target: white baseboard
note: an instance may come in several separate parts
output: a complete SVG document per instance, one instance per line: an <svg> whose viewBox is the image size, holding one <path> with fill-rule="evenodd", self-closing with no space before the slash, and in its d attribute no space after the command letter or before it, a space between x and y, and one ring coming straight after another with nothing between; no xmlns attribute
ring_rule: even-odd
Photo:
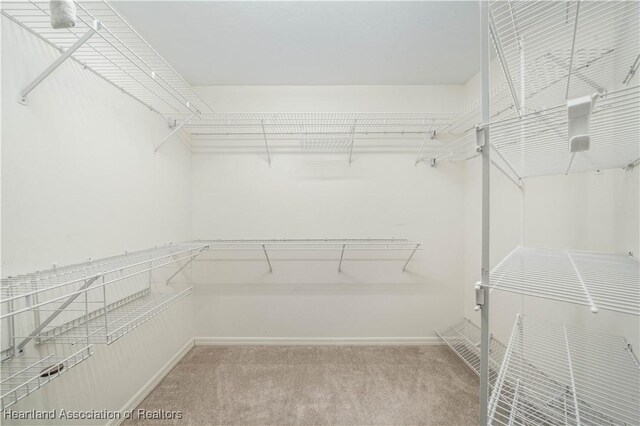
<svg viewBox="0 0 640 426"><path fill-rule="evenodd" d="M262 337L197 337L193 340L196 346L217 345L441 345L445 343L437 336L429 337L370 337L365 338L353 337L346 338L340 337L312 338Z"/></svg>
<svg viewBox="0 0 640 426"><path fill-rule="evenodd" d="M190 339L153 377L127 402L120 411L121 415L119 419L110 420L107 424L109 426L116 426L120 424L125 420L124 413L134 410L151 392L160 382L175 366L194 346L194 339Z"/></svg>

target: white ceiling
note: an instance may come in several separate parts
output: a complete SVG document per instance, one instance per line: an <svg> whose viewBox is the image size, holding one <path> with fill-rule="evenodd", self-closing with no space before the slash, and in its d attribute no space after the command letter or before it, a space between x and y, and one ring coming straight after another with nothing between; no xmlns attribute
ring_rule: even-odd
<svg viewBox="0 0 640 426"><path fill-rule="evenodd" d="M305 1L293 2L271 1L121 1L112 3L135 28L193 85L326 85L391 84L463 84L479 69L479 14L477 1L389 1L379 2L357 1Z"/></svg>

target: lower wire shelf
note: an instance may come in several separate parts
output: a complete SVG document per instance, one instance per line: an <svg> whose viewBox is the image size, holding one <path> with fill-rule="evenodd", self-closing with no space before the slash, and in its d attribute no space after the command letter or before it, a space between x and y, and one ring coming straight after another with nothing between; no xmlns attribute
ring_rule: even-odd
<svg viewBox="0 0 640 426"><path fill-rule="evenodd" d="M92 346L88 345L68 356L61 356L51 355L40 357L19 356L3 361L0 367L1 378L0 387L1 398L0 407L2 411L56 378L92 355Z"/></svg>
<svg viewBox="0 0 640 426"><path fill-rule="evenodd" d="M480 329L467 318L463 318L442 331L436 331L436 333L476 374L480 375ZM489 351L489 367L490 365L489 378L491 388L497 378L499 369L506 351L506 347L491 336Z"/></svg>
<svg viewBox="0 0 640 426"><path fill-rule="evenodd" d="M83 343L110 344L148 320L152 318L192 293L192 287L178 292L165 293L161 292L153 292L148 288L76 319L49 329L39 335L40 342L52 340L74 344Z"/></svg>
<svg viewBox="0 0 640 426"><path fill-rule="evenodd" d="M518 315L489 404L489 423L495 425L551 424L584 425L623 425L640 424L640 365L624 338L581 329L561 324L554 324Z"/></svg>

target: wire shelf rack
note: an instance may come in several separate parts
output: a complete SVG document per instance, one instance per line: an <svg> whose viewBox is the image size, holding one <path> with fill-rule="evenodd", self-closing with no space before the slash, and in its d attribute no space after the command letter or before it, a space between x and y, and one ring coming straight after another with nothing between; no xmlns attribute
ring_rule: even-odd
<svg viewBox="0 0 640 426"><path fill-rule="evenodd" d="M549 323L518 315L489 404L489 423L496 425L541 424L596 425L640 424L640 368L638 361L624 338L581 329L565 325Z"/></svg>
<svg viewBox="0 0 640 426"><path fill-rule="evenodd" d="M341 153L348 152L351 150L354 140L351 135L344 135L336 134L338 135L321 136L311 135L309 136L305 135L300 138L301 153Z"/></svg>
<svg viewBox="0 0 640 426"><path fill-rule="evenodd" d="M191 120L184 125L185 130L195 136L207 135L212 136L252 136L317 135L324 135L331 134L338 135L361 134L374 135L397 134L425 134L437 131L448 123L456 114L448 112L424 113L335 113L330 112L304 113L284 112L280 113L226 113L204 114Z"/></svg>
<svg viewBox="0 0 640 426"><path fill-rule="evenodd" d="M640 157L640 147L637 142L640 131L640 85L604 94L596 103L592 114L590 134L591 139L590 150L573 153L569 151L568 136L567 105L560 105L518 117L490 123L492 145L499 154L519 178L548 175L573 173L625 167L636 162Z"/></svg>
<svg viewBox="0 0 640 426"><path fill-rule="evenodd" d="M493 42L507 82L512 93L523 113L531 107L537 108L562 102L570 98L618 89L628 84L638 66L638 57L640 53L640 6L637 2L615 1L577 1L563 2L541 1L498 1L490 3L490 25Z"/></svg>
<svg viewBox="0 0 640 426"><path fill-rule="evenodd" d="M436 333L449 347L458 356L478 375L480 374L480 329L467 318L463 318L441 331L436 331ZM489 376L489 386L493 389L506 350L505 346L496 340L492 336L490 340L489 353L489 363L490 367Z"/></svg>
<svg viewBox="0 0 640 426"><path fill-rule="evenodd" d="M191 87L123 18L111 5L104 1L85 1L77 2L77 22L74 27L65 29L52 29L50 22L49 1L4 1L0 4L2 14L61 52L65 51L71 47L94 27L94 21L99 21L102 26L95 34L72 54L71 58L143 104L166 118L214 112L207 104Z"/></svg>
<svg viewBox="0 0 640 426"><path fill-rule="evenodd" d="M50 355L42 357L32 357L22 356L13 358L2 362L0 366L1 378L0 382L1 404L1 410L4 410L29 394L53 380L80 363L92 355L92 346L87 346L79 350L68 356L62 356Z"/></svg>
<svg viewBox="0 0 640 426"><path fill-rule="evenodd" d="M268 253L282 251L292 252L299 251L334 251L339 254L338 272L341 272L345 252L350 251L406 251L410 252L402 268L404 273L416 252L421 249L421 243L405 239L274 239L252 240L203 240L198 242L208 245L208 251L262 251L271 272L274 270Z"/></svg>
<svg viewBox="0 0 640 426"><path fill-rule="evenodd" d="M88 313L72 321L59 325L50 328L38 335L40 342L46 342L53 339L57 342L69 343L73 345L86 342L94 344L110 344L150 319L154 317L193 292L191 288L176 292L154 292L148 288L97 310Z"/></svg>
<svg viewBox="0 0 640 426"><path fill-rule="evenodd" d="M50 297L63 297L70 293L75 293L80 286L89 281L104 277L107 283L127 278L176 263L187 261L196 255L207 249L207 245L198 243L178 243L119 255L51 269L28 274L5 278L1 279L0 294L3 303L9 302L20 299L28 299L29 304L47 302Z"/></svg>
<svg viewBox="0 0 640 426"><path fill-rule="evenodd" d="M640 315L640 263L637 258L625 255L564 250L517 247L492 270L488 287L494 289L589 306L593 312L603 309L636 315Z"/></svg>

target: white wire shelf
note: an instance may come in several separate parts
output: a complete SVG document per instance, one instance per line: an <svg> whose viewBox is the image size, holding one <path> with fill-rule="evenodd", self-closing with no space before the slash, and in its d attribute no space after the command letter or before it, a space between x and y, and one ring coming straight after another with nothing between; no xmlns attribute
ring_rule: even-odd
<svg viewBox="0 0 640 426"><path fill-rule="evenodd" d="M417 251L421 249L421 243L404 239L274 239L252 240L201 240L196 242L208 245L208 251L262 251L271 272L274 270L268 252L286 251L290 252L301 251L334 251L339 254L338 272L341 272L345 252L350 251L406 251L410 252L402 268L402 272L406 271L408 265Z"/></svg>
<svg viewBox="0 0 640 426"><path fill-rule="evenodd" d="M562 102L566 99L618 89L629 83L633 70L637 69L640 50L640 6L637 2L615 1L576 1L564 2L542 1L491 1L490 8L491 34L507 82L523 113L532 107L537 108Z"/></svg>
<svg viewBox="0 0 640 426"><path fill-rule="evenodd" d="M628 425L640 423L640 369L638 361L624 338L585 330L565 325L549 323L519 316L515 324L489 405L489 423L497 425L552 424L583 425Z"/></svg>
<svg viewBox="0 0 640 426"><path fill-rule="evenodd" d="M555 249L546 249L517 247L492 270L488 288L589 306L593 312L603 309L636 315L640 315L640 263L637 258L626 255L574 251Z"/></svg>
<svg viewBox="0 0 640 426"><path fill-rule="evenodd" d="M4 361L0 364L1 378L0 382L1 404L1 410L4 410L26 396L55 379L92 355L92 346L87 346L68 356L60 356L50 355L42 357L34 357L20 356Z"/></svg>
<svg viewBox="0 0 640 426"><path fill-rule="evenodd" d="M166 118L194 114L214 112L191 87L122 17L114 8L104 1L85 1L77 2L77 22L74 27L65 29L52 29L50 22L49 1L2 1L1 6L3 15L32 33L61 52L70 48L88 32L93 28L93 22L97 20L103 26L94 35L73 53L71 57L79 64L88 69L153 110L158 112Z"/></svg>
<svg viewBox="0 0 640 426"><path fill-rule="evenodd" d="M78 287L89 281L104 277L104 282L108 284L159 268L189 260L207 249L207 245L199 243L178 243L119 255L51 269L28 274L5 278L1 279L0 294L3 303L23 298L30 298L30 303L37 299L39 303L46 303L50 297L63 297L68 294L77 292Z"/></svg>
<svg viewBox="0 0 640 426"><path fill-rule="evenodd" d="M52 340L73 344L83 343L100 344L110 344L145 322L159 314L193 292L191 287L178 292L154 292L147 288L97 310L88 313L72 321L49 328L38 335L40 342L45 342Z"/></svg>
<svg viewBox="0 0 640 426"><path fill-rule="evenodd" d="M590 134L591 141L589 150L572 154L569 150L568 137L567 109L565 104L517 117L490 123L492 146L519 178L547 175L583 172L625 167L636 162L640 157L640 145L637 138L640 133L640 86L635 86L615 92L610 92L602 96L596 103L592 114Z"/></svg>
<svg viewBox="0 0 640 426"><path fill-rule="evenodd" d="M463 318L442 331L436 331L436 333L449 347L458 356L478 375L480 374L480 329L467 318ZM489 347L489 386L493 389L506 349L506 347L491 336Z"/></svg>
<svg viewBox="0 0 640 426"><path fill-rule="evenodd" d="M225 113L203 114L190 120L183 126L192 136L264 136L268 137L290 135L344 135L359 134L374 135L397 134L424 134L439 130L453 119L456 114L449 112L421 113L345 113L331 112L305 113L284 112L280 113Z"/></svg>

